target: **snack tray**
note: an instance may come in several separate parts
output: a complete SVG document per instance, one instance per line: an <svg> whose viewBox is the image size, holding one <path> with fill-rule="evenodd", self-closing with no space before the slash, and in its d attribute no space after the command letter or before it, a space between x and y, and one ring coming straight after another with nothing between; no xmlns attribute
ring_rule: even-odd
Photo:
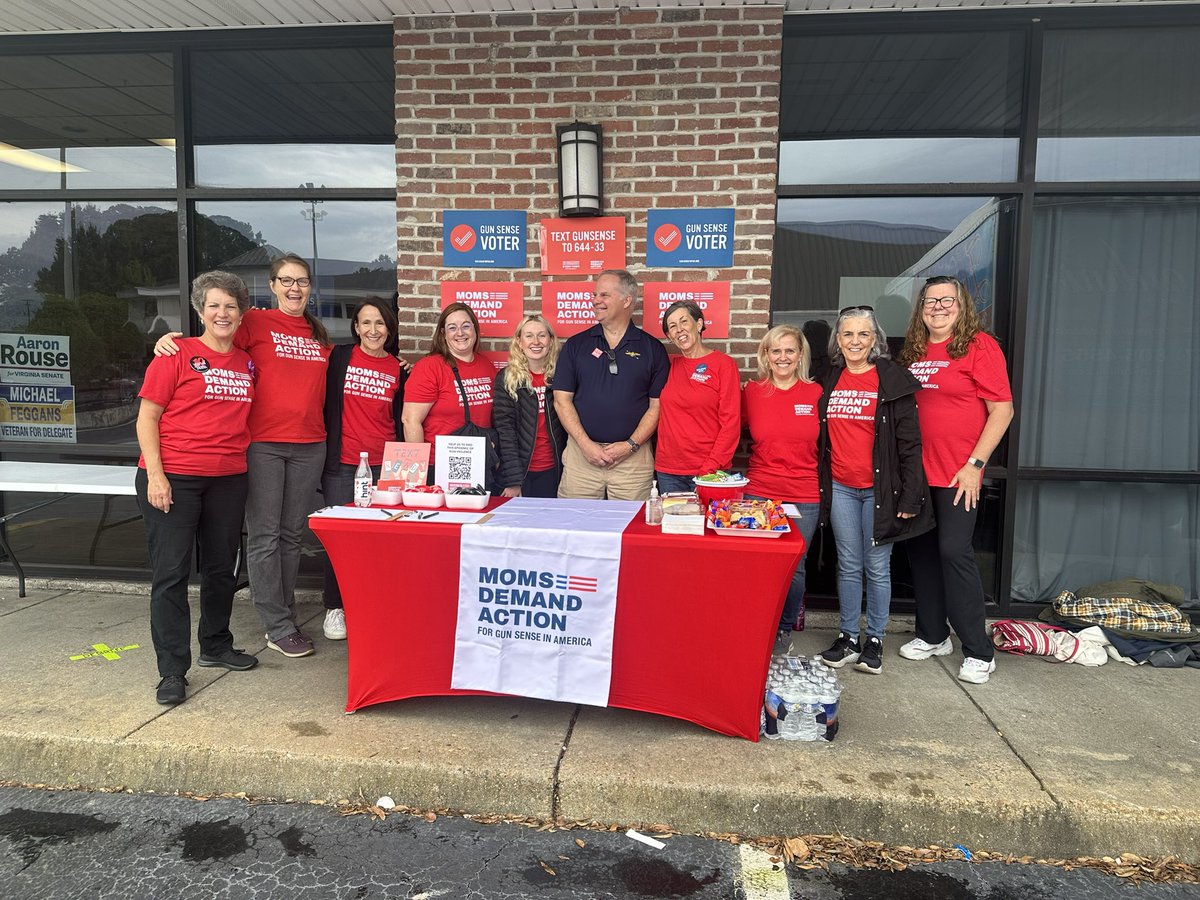
<svg viewBox="0 0 1200 900"><path fill-rule="evenodd" d="M706 519L706 526L719 535L755 538L778 538L791 531L790 525L787 529L778 530L756 529L733 527L716 528L712 523Z"/></svg>
<svg viewBox="0 0 1200 900"><path fill-rule="evenodd" d="M445 495L442 493L403 491L403 502L406 507L430 509L439 508L444 505L444 499Z"/></svg>
<svg viewBox="0 0 1200 900"><path fill-rule="evenodd" d="M482 510L487 507L491 492L482 494L458 494L448 493L444 495L446 507L452 509Z"/></svg>

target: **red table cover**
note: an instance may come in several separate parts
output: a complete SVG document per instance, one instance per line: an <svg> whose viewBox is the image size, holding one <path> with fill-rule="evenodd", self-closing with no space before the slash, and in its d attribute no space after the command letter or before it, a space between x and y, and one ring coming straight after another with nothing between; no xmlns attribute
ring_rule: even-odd
<svg viewBox="0 0 1200 900"><path fill-rule="evenodd" d="M618 586L609 706L640 710L685 719L718 732L757 740L766 672L787 588L805 544L796 529L776 539L662 534L638 517L624 530ZM421 696L487 693L450 688L457 618L460 524L429 522L385 522L316 517L309 524L324 545L337 573L346 612L349 658L347 711L382 702ZM492 500L489 510L505 501Z"/></svg>

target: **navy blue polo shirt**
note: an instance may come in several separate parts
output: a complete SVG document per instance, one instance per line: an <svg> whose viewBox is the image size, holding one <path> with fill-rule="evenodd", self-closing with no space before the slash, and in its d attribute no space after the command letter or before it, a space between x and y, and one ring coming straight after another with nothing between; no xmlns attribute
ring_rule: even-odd
<svg viewBox="0 0 1200 900"><path fill-rule="evenodd" d="M574 405L584 430L590 439L599 443L612 443L629 439L648 408L650 399L659 397L669 375L669 357L661 342L631 323L614 351L617 373L610 373L609 347L600 323L570 338L564 346L557 363L554 378L554 390L574 394Z"/></svg>

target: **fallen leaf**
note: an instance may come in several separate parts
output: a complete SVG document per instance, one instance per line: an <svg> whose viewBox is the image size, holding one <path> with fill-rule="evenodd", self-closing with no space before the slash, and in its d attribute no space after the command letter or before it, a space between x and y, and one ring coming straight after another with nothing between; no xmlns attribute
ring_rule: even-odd
<svg viewBox="0 0 1200 900"><path fill-rule="evenodd" d="M542 869L552 876L556 876L556 871L550 866L546 862L539 860L539 864Z"/></svg>
<svg viewBox="0 0 1200 900"><path fill-rule="evenodd" d="M586 847L586 842L580 838L576 838L575 841L576 845L582 848Z"/></svg>

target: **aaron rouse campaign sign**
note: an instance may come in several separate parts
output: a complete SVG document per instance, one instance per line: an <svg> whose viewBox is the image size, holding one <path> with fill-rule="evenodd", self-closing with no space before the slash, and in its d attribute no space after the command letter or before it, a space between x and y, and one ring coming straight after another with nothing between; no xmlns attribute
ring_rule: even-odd
<svg viewBox="0 0 1200 900"><path fill-rule="evenodd" d="M451 687L480 690L601 706L607 705L611 680L616 593L620 568L621 533L641 507L640 503L517 498L496 510L490 522L463 526L461 533L458 616Z"/></svg>
<svg viewBox="0 0 1200 900"><path fill-rule="evenodd" d="M727 282L647 282L642 286L643 300L643 330L655 337L663 338L662 315L674 303L680 301L694 301L704 313L705 321L704 338L727 338L729 334L731 284Z"/></svg>
<svg viewBox="0 0 1200 900"><path fill-rule="evenodd" d="M523 297L524 285L520 282L484 282L444 281L440 285L442 310L456 301L470 306L479 321L480 335L484 337L511 337L523 316Z"/></svg>
<svg viewBox="0 0 1200 900"><path fill-rule="evenodd" d="M494 210L473 210L465 211L443 210L443 266L454 268L525 268L527 263L527 215L524 211Z"/></svg>
<svg viewBox="0 0 1200 900"><path fill-rule="evenodd" d="M595 291L595 282L545 282L541 284L542 308L542 315L550 324L556 336L562 339L583 331L597 323L592 303Z"/></svg>
<svg viewBox="0 0 1200 900"><path fill-rule="evenodd" d="M733 242L735 211L731 208L713 209L672 209L647 211L646 265L653 268L676 268L691 267L724 268L733 265Z"/></svg>
<svg viewBox="0 0 1200 900"><path fill-rule="evenodd" d="M625 221L622 216L571 219L553 218L541 220L539 243L542 275L555 275L595 276L605 269L624 269L626 265L626 244Z"/></svg>
<svg viewBox="0 0 1200 900"><path fill-rule="evenodd" d="M76 405L70 370L70 340L69 336L4 333L0 335L0 440L73 443L77 440Z"/></svg>

